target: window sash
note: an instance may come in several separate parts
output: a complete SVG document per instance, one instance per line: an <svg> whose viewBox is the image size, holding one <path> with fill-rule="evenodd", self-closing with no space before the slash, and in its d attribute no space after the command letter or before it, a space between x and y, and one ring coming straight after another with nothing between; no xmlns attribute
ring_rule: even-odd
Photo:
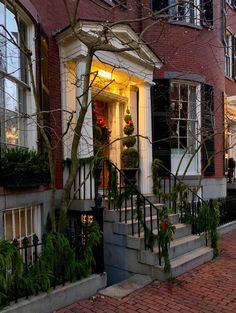
<svg viewBox="0 0 236 313"><path fill-rule="evenodd" d="M172 5L176 3L176 5L169 9L169 13L172 19L176 21L183 21L190 24L200 25L200 13L198 9L199 5L200 5L199 0L190 0L188 3L184 1L178 0L169 0L169 5Z"/></svg>
<svg viewBox="0 0 236 313"><path fill-rule="evenodd" d="M187 149L189 153L193 154L197 148L197 143L196 139L198 127L198 122L196 109L197 103L197 86L186 82L171 82L171 115L170 120L172 131L172 148L177 149L179 152Z"/></svg>
<svg viewBox="0 0 236 313"><path fill-rule="evenodd" d="M28 71L26 57L19 48L14 45L12 40L21 47L23 46L22 40L26 46L27 44L27 38L26 34L27 26L20 18L19 25L23 38L20 39L20 37L16 21L14 15L9 8L4 3L0 2L0 24L4 25L8 32L2 27L0 27L0 106L1 110L0 115L0 140L1 144L9 146L26 146L26 119L22 118L22 116L26 111L26 94L30 89L28 83Z"/></svg>

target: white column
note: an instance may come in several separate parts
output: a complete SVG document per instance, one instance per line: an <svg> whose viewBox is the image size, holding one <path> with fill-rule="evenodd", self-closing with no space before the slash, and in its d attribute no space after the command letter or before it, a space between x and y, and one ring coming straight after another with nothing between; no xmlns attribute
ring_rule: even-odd
<svg viewBox="0 0 236 313"><path fill-rule="evenodd" d="M150 89L151 85L147 83L143 83L145 84L139 85L139 134L140 135L148 138L139 137L140 164L140 189L143 194L148 194L152 193L152 174L151 170L152 162L152 147L151 143L152 137L152 132L151 109L151 104Z"/></svg>
<svg viewBox="0 0 236 313"><path fill-rule="evenodd" d="M75 62L70 61L63 64L61 71L62 89L62 107L64 110L62 113L62 124L63 134L67 129L67 124L71 116L72 112L76 110L75 105L76 107L76 101L75 74L75 70L76 66ZM63 139L63 151L64 159L71 158L71 149L72 141L74 133L74 128L76 121L76 116L74 115L67 133Z"/></svg>
<svg viewBox="0 0 236 313"><path fill-rule="evenodd" d="M121 106L119 102L115 102L117 103L109 103L108 110L109 108L108 118L109 116L109 128L111 132L110 142L112 142L116 139L121 137L122 136L122 132L121 130L122 126L122 122L123 116L121 116L120 107ZM121 142L120 140L116 140L115 142L110 145L110 154L109 156L110 160L120 168L120 160L121 146Z"/></svg>
<svg viewBox="0 0 236 313"><path fill-rule="evenodd" d="M92 111L91 92L91 88L87 91L89 92L88 103L88 107L84 122L82 129L82 135L78 151L78 157L81 158L85 158L89 157L93 155L93 138ZM77 62L76 66L76 111L77 117L79 116L80 108L80 104L78 100L77 99L79 99L82 103L82 98L84 83L84 76L86 64L86 62L85 58L84 58Z"/></svg>

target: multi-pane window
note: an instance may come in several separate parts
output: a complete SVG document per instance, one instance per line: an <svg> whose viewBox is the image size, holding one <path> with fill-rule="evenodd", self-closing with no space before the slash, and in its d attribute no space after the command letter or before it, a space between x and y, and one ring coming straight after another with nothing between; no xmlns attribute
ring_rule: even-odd
<svg viewBox="0 0 236 313"><path fill-rule="evenodd" d="M28 237L31 241L34 234L41 236L41 205L35 205L27 207L19 208L15 208L9 209L4 212L4 225L5 239L10 240L17 239L21 246L21 243L24 237Z"/></svg>
<svg viewBox="0 0 236 313"><path fill-rule="evenodd" d="M212 28L213 24L213 0L187 0L189 1L181 0L152 0L152 11L158 11L162 10L161 14L168 14L171 20L177 21L199 26L202 25L203 27Z"/></svg>
<svg viewBox="0 0 236 313"><path fill-rule="evenodd" d="M234 42L235 40L233 35L227 30L226 29L225 38L225 75L231 78L234 78L234 69L235 51L235 46Z"/></svg>
<svg viewBox="0 0 236 313"><path fill-rule="evenodd" d="M171 145L172 151L179 153L186 150L190 153L194 153L196 149L197 137L198 124L197 113L197 85L192 84L187 82L181 82L175 81L171 83L170 100L171 98L170 117Z"/></svg>
<svg viewBox="0 0 236 313"><path fill-rule="evenodd" d="M41 240L41 205L31 205L33 206L26 207L7 209L4 213L4 239L11 241L14 239L17 239L20 249L22 246L22 241L26 236L29 240L29 245L33 244L32 243L34 233L38 236L39 240ZM33 258L33 250L28 252L28 256Z"/></svg>
<svg viewBox="0 0 236 313"><path fill-rule="evenodd" d="M226 4L227 3L235 7L236 7L236 0L226 0Z"/></svg>
<svg viewBox="0 0 236 313"><path fill-rule="evenodd" d="M27 69L26 58L22 51L23 45L27 45L26 34L27 28L25 23L21 20L18 21L18 26L14 15L11 11L5 4L0 2L0 140L1 144L17 146L26 146L25 133L25 120L21 117L26 111L26 93L29 88L27 80Z"/></svg>
<svg viewBox="0 0 236 313"><path fill-rule="evenodd" d="M187 23L198 25L200 24L200 17L199 4L199 0L191 0L187 1L181 0L169 0L169 4L174 6L169 9L169 13L172 19L178 21L183 21Z"/></svg>

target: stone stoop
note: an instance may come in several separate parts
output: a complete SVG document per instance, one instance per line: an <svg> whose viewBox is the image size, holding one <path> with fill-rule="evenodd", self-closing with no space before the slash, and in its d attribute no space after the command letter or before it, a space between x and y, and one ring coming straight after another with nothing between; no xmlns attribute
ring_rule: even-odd
<svg viewBox="0 0 236 313"><path fill-rule="evenodd" d="M134 223L133 227L134 235L132 236L131 210L129 207L126 214L124 208L121 213L121 218L122 222L119 222L120 212L104 210L104 250L105 268L108 273L108 281L111 274L110 283L115 283L127 278L131 275L138 274L151 275L152 277L161 281L171 277L175 277L192 269L212 259L213 257L213 249L205 246L205 241L204 236L192 235L191 229L191 225L179 223L179 214L170 214L170 221L175 224L174 240L170 243L169 253L171 264L171 273L168 274L164 273L164 262L162 259L162 266L159 266L159 253L158 246L154 247L153 252L149 250L145 250L144 243L144 233L137 221L133 216ZM157 234L157 218L155 212L150 213L146 209L146 220L150 226L150 214L154 222L154 227L153 232ZM160 210L163 205L159 205ZM138 234L138 229L140 232L140 237ZM125 218L128 222L125 223Z"/></svg>

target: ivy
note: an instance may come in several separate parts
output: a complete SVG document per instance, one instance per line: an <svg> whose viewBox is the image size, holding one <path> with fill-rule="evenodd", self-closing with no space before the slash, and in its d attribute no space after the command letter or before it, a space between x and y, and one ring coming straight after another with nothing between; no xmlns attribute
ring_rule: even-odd
<svg viewBox="0 0 236 313"><path fill-rule="evenodd" d="M202 207L200 209L197 218L197 224L199 232L204 232L207 239L210 239L211 243L211 246L214 250L214 256L220 255L219 254L219 234L217 228L219 224L220 220L220 203L216 200L212 200L212 199L208 202L204 203Z"/></svg>
<svg viewBox="0 0 236 313"><path fill-rule="evenodd" d="M175 230L175 226L170 222L167 210L163 209L159 214L160 227L158 235L158 239L161 249L160 254L161 252L161 257L165 258L164 259L164 272L169 273L171 270L171 266L169 257L169 253L168 249L170 245L170 242L173 241L173 235Z"/></svg>

